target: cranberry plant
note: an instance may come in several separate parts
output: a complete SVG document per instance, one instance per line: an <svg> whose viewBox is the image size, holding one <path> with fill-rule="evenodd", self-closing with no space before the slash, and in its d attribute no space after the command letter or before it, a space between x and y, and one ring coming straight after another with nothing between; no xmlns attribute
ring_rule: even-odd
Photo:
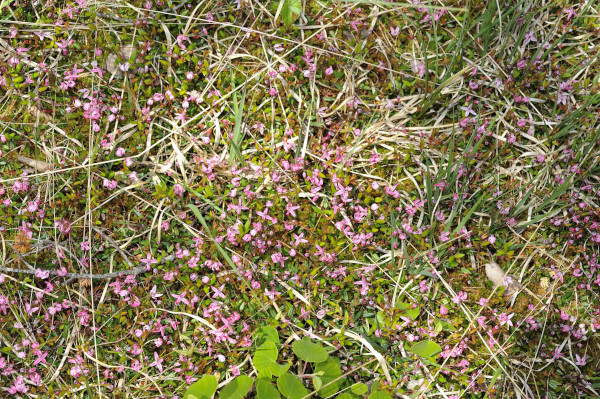
<svg viewBox="0 0 600 399"><path fill-rule="evenodd" d="M137 0L111 4L80 0L0 1L0 274L0 396L21 397L285 398L498 397L598 398L599 276L600 211L598 18L597 3L524 0L508 3L453 0L436 3L417 0L408 3L368 0L181 1ZM485 265L494 262L500 277L489 280Z"/></svg>

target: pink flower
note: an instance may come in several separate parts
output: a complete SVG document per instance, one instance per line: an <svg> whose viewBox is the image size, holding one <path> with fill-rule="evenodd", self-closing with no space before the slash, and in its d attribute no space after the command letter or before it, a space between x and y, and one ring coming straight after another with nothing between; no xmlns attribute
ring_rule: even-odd
<svg viewBox="0 0 600 399"><path fill-rule="evenodd" d="M498 316L498 319L501 325L507 324L509 327L513 326L511 319L514 315L515 314L511 314L509 315L505 313L503 313Z"/></svg>
<svg viewBox="0 0 600 399"><path fill-rule="evenodd" d="M329 67L325 70L325 74L328 76L332 74L333 73L333 69L331 65L330 67Z"/></svg>
<svg viewBox="0 0 600 399"><path fill-rule="evenodd" d="M465 292L461 291L456 295L456 296L452 298L452 300L455 304L459 304L463 301L467 299L467 295Z"/></svg>
<svg viewBox="0 0 600 399"><path fill-rule="evenodd" d="M553 354L553 358L556 359L558 359L563 356L564 356L564 354L560 352L560 348L558 347L554 350Z"/></svg>
<svg viewBox="0 0 600 399"><path fill-rule="evenodd" d="M191 81L194 77L194 73L192 71L188 71L186 74L186 78Z"/></svg>
<svg viewBox="0 0 600 399"><path fill-rule="evenodd" d="M494 244L496 240L495 236L494 235L490 235L492 236L489 236L488 240L490 244Z"/></svg>
<svg viewBox="0 0 600 399"><path fill-rule="evenodd" d="M67 220L63 219L56 222L55 221L55 225L59 230L62 234L67 235L69 234L71 230L71 226L69 222Z"/></svg>
<svg viewBox="0 0 600 399"><path fill-rule="evenodd" d="M118 185L118 183L114 180L103 179L103 186L108 188L109 189L115 189Z"/></svg>
<svg viewBox="0 0 600 399"><path fill-rule="evenodd" d="M587 357L587 355L585 355L582 357L580 357L577 353L576 356L576 360L575 364L579 366L585 366Z"/></svg>
<svg viewBox="0 0 600 399"><path fill-rule="evenodd" d="M183 194L185 190L183 186L181 184L177 183L174 187L173 189L174 194L181 197Z"/></svg>
<svg viewBox="0 0 600 399"><path fill-rule="evenodd" d="M480 298L479 301L479 305L481 306L485 306L490 301L486 298Z"/></svg>
<svg viewBox="0 0 600 399"><path fill-rule="evenodd" d="M50 273L48 270L36 269L35 274L35 275L37 278L41 278L43 280L48 279L46 278L50 277Z"/></svg>
<svg viewBox="0 0 600 399"><path fill-rule="evenodd" d="M369 288L371 284L367 281L366 281L364 276L363 275L361 281L356 282L353 284L358 285L362 286L361 287L360 292L362 296L367 295Z"/></svg>
<svg viewBox="0 0 600 399"><path fill-rule="evenodd" d="M440 313L443 317L444 316L448 314L448 311L446 307L442 304L440 308Z"/></svg>
<svg viewBox="0 0 600 399"><path fill-rule="evenodd" d="M164 360L165 359L160 359L158 354L156 353L158 352L154 352L154 355L155 361L150 364L149 367L157 367L161 373L163 371L162 364L162 363Z"/></svg>
<svg viewBox="0 0 600 399"><path fill-rule="evenodd" d="M8 387L8 392L12 395L19 393L27 393L29 388L25 385L24 379L22 376L18 376L16 380L12 386Z"/></svg>
<svg viewBox="0 0 600 399"><path fill-rule="evenodd" d="M268 297L272 300L274 300L275 297L280 295L282 293L275 291L274 289L270 291L266 291L266 293L264 295Z"/></svg>

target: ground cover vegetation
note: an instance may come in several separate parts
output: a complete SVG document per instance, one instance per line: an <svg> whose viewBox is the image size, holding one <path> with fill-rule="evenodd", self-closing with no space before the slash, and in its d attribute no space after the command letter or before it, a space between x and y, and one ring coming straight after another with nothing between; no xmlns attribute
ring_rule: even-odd
<svg viewBox="0 0 600 399"><path fill-rule="evenodd" d="M31 398L327 398L598 398L600 390L599 209L599 6L596 1L521 0L488 2L471 0L392 2L377 0L172 1L0 0L0 396Z"/></svg>

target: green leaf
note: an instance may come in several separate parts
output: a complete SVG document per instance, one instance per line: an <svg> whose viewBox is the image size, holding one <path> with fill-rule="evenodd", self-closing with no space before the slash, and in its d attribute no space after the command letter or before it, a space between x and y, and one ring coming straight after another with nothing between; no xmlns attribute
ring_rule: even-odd
<svg viewBox="0 0 600 399"><path fill-rule="evenodd" d="M325 361L329 356L327 352L324 347L319 344L313 343L306 336L301 340L296 340L292 345L292 349L295 354L301 359L308 362L312 362L317 363Z"/></svg>
<svg viewBox="0 0 600 399"><path fill-rule="evenodd" d="M374 391L369 395L369 399L392 399L390 395L383 391Z"/></svg>
<svg viewBox="0 0 600 399"><path fill-rule="evenodd" d="M257 330L256 335L256 341L258 345L262 345L263 343L268 341L276 344L277 345L281 343L279 338L278 331L274 327L268 326L263 326Z"/></svg>
<svg viewBox="0 0 600 399"><path fill-rule="evenodd" d="M498 377L502 374L503 370L502 367L498 367L495 371L490 382L488 390L485 395L483 399L487 399L489 394L489 389L494 386L495 383Z"/></svg>
<svg viewBox="0 0 600 399"><path fill-rule="evenodd" d="M342 378L338 379L342 374L338 364L334 359L330 357L326 361L317 364L314 371L318 376L313 379L313 384L318 393L321 397L326 398L331 396L338 392L339 388L343 382ZM320 385L318 387L314 380L318 378ZM323 388L320 387L324 385L328 385ZM333 382L332 381L337 379L337 381Z"/></svg>
<svg viewBox="0 0 600 399"><path fill-rule="evenodd" d="M290 364L288 363L281 365L277 363L272 363L270 366L269 370L272 374L273 375L278 377L287 372L290 367Z"/></svg>
<svg viewBox="0 0 600 399"><path fill-rule="evenodd" d="M258 371L257 375L257 379L266 379L270 380L272 378L273 374L270 369L271 368L266 368L268 369L265 369ZM274 364L276 364L275 362Z"/></svg>
<svg viewBox="0 0 600 399"><path fill-rule="evenodd" d="M337 396L336 399L354 399L356 398L352 395L348 393L345 392L340 395Z"/></svg>
<svg viewBox="0 0 600 399"><path fill-rule="evenodd" d="M368 387L366 384L362 383L359 383L352 385L350 389L354 394L359 395L363 395L368 391Z"/></svg>
<svg viewBox="0 0 600 399"><path fill-rule="evenodd" d="M258 379L256 383L257 399L279 399L280 395L276 387L272 385L270 379Z"/></svg>
<svg viewBox="0 0 600 399"><path fill-rule="evenodd" d="M418 308L411 308L406 310L406 314L410 317L411 320L416 320L418 316L420 313L420 309Z"/></svg>
<svg viewBox="0 0 600 399"><path fill-rule="evenodd" d="M277 379L277 385L281 394L288 398L293 399L300 399L307 395L308 395L308 390L304 387L299 379L295 376L289 373L286 373Z"/></svg>
<svg viewBox="0 0 600 399"><path fill-rule="evenodd" d="M243 399L250 390L254 382L254 379L248 376L242 375L234 379L221 390L219 397L222 399Z"/></svg>
<svg viewBox="0 0 600 399"><path fill-rule="evenodd" d="M321 378L317 376L314 376L313 379L313 384L315 391L319 391L323 385L323 382Z"/></svg>
<svg viewBox="0 0 600 399"><path fill-rule="evenodd" d="M281 8L281 18L285 25L289 26L298 18L302 11L302 4L301 0L281 0L282 3Z"/></svg>
<svg viewBox="0 0 600 399"><path fill-rule="evenodd" d="M443 320L439 319L435 319L435 323L434 324L437 331L439 327L439 331L456 331L456 328L451 324Z"/></svg>
<svg viewBox="0 0 600 399"><path fill-rule="evenodd" d="M408 350L419 356L425 358L429 358L438 352L441 348L437 343L428 340L424 340L416 343Z"/></svg>
<svg viewBox="0 0 600 399"><path fill-rule="evenodd" d="M255 368L260 372L261 370L268 369L271 365L271 364L276 362L278 354L277 346L272 341L267 341L258 348L257 348L253 358L253 363Z"/></svg>
<svg viewBox="0 0 600 399"><path fill-rule="evenodd" d="M217 379L212 375L204 375L201 379L197 381L188 388L183 397L183 399L209 399L213 396L216 391L218 384Z"/></svg>

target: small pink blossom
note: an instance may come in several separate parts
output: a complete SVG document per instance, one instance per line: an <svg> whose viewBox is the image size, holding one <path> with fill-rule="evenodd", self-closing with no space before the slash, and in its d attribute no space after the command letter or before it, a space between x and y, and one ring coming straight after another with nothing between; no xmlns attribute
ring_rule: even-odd
<svg viewBox="0 0 600 399"><path fill-rule="evenodd" d="M467 295L465 292L461 291L459 291L459 292L456 296L452 298L452 300L455 304L459 304L463 301L467 299Z"/></svg>
<svg viewBox="0 0 600 399"><path fill-rule="evenodd" d="M181 197L183 194L185 190L183 186L181 184L177 183L173 188L173 190L174 194Z"/></svg>

